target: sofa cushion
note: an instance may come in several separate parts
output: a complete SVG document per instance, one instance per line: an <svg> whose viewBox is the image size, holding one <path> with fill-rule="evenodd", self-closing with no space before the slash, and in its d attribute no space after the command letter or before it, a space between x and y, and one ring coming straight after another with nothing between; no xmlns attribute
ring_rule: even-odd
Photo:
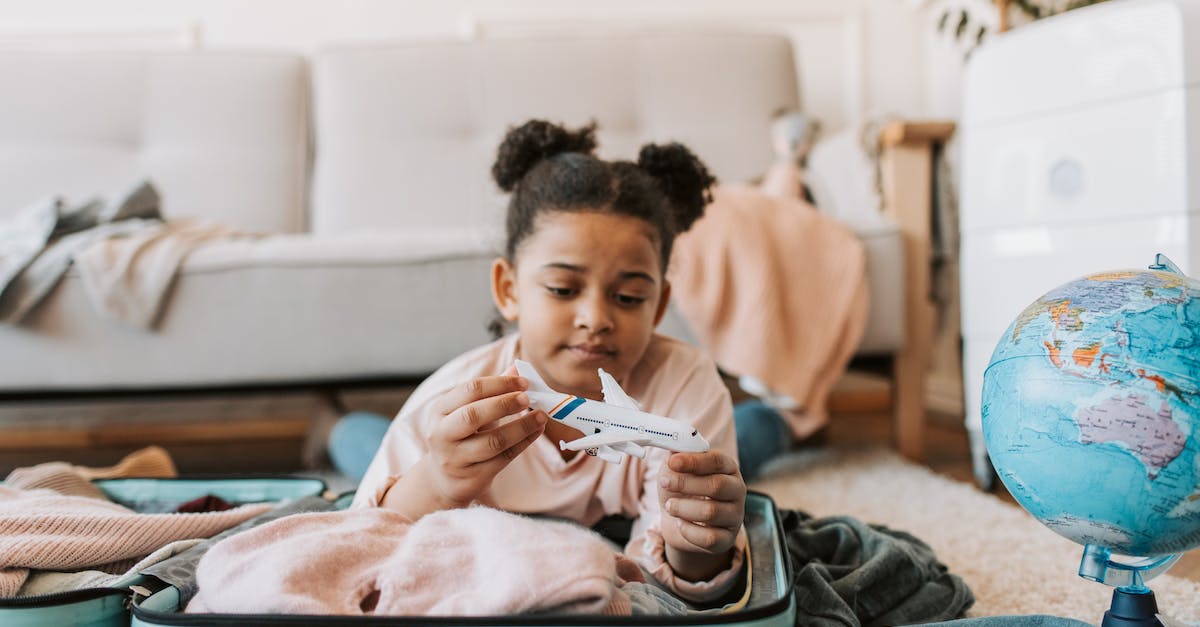
<svg viewBox="0 0 1200 627"><path fill-rule="evenodd" d="M36 201L57 194L79 200L95 195L110 197L140 178L149 177L161 191L167 217L200 216L243 229L270 232L295 232L304 227L308 131L307 65L301 57L275 54L220 52L137 52L71 53L6 51L0 54L0 81L4 95L0 100L0 220Z"/></svg>
<svg viewBox="0 0 1200 627"><path fill-rule="evenodd" d="M892 223L880 222L873 226L851 225L864 244L867 276L869 287L869 307L866 327L857 352L861 354L893 354L905 344L904 277L905 272L902 234L898 226Z"/></svg>
<svg viewBox="0 0 1200 627"><path fill-rule="evenodd" d="M503 219L504 200L489 175L499 142L508 127L537 116L576 126L594 118L599 124L600 155L610 158L636 159L637 149L646 142L676 140L688 143L722 180L741 181L763 174L772 160L769 132L771 116L777 109L797 107L797 88L789 39L780 35L696 33L646 36L432 42L325 51L314 56L315 133L320 139L314 167L312 231L323 234L380 229L471 228L497 235Z"/></svg>
<svg viewBox="0 0 1200 627"><path fill-rule="evenodd" d="M438 238L391 233L369 236L311 238L304 235L278 236L261 240L223 242L198 249L184 263L157 331L138 330L103 319L91 309L78 276L71 272L19 327L0 326L0 344L6 354L21 355L21 359L0 359L0 391L138 389L240 385L422 376L442 365L450 357L489 340L485 327L492 314L488 269L494 256L487 248L457 234Z"/></svg>

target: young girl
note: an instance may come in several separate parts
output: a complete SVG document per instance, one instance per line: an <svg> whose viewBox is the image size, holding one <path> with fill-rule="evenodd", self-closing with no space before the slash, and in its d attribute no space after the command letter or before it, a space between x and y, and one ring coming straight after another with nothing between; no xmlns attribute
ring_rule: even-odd
<svg viewBox="0 0 1200 627"><path fill-rule="evenodd" d="M505 321L516 324L517 332L452 360L417 388L389 429L358 490L355 506L386 506L414 519L438 510L481 504L509 511L562 517L590 526L609 515L636 519L625 551L679 596L698 603L718 599L737 582L744 559L743 511L746 487L739 473L730 397L713 363L689 346L653 333L666 309L671 289L664 275L675 237L703 214L714 178L688 149L678 144L643 146L637 163L596 159L593 125L573 132L536 119L510 131L503 141L492 173L500 188L513 193L508 207L506 254L494 262L491 273L494 302ZM618 464L560 449L558 444L584 435L538 411L529 411L528 382L515 375L514 358L530 361L552 389L602 401L598 367L607 371L649 412L689 422L713 445L709 453L683 454L650 447L644 460L627 456Z"/></svg>

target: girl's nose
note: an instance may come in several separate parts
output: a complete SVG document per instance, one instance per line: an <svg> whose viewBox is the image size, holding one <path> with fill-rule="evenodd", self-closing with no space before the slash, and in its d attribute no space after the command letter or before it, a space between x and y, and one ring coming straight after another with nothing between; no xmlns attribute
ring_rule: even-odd
<svg viewBox="0 0 1200 627"><path fill-rule="evenodd" d="M604 296L582 298L577 301L575 320L575 328L586 329L593 333L604 333L612 330L613 322L608 303Z"/></svg>

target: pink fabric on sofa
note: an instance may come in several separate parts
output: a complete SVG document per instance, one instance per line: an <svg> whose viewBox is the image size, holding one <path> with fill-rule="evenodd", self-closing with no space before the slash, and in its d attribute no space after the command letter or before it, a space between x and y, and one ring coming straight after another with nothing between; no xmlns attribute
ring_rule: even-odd
<svg viewBox="0 0 1200 627"><path fill-rule="evenodd" d="M826 399L858 345L866 325L868 304L864 246L850 229L797 197L776 197L756 188L743 185L720 185L714 191L714 200L701 220L677 239L670 269L673 296L700 343L721 367L737 375L751 375L765 382L774 392L790 395L803 408L789 417L795 437L805 437L827 422Z"/></svg>

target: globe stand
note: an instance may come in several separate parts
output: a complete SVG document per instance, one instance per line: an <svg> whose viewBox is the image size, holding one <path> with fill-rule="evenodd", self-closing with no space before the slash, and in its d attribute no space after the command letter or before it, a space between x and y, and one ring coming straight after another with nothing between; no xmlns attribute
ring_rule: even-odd
<svg viewBox="0 0 1200 627"><path fill-rule="evenodd" d="M1105 613L1100 627L1162 627L1162 623L1157 618L1158 610L1154 593L1147 588L1140 592L1125 588L1115 588L1113 594L1110 609Z"/></svg>
<svg viewBox="0 0 1200 627"><path fill-rule="evenodd" d="M1163 627L1157 617L1158 609L1154 593L1144 583L1163 573L1180 558L1179 553L1155 558L1117 557L1109 548L1089 544L1085 547L1079 570L1080 577L1115 587L1109 610L1105 612L1101 627Z"/></svg>

